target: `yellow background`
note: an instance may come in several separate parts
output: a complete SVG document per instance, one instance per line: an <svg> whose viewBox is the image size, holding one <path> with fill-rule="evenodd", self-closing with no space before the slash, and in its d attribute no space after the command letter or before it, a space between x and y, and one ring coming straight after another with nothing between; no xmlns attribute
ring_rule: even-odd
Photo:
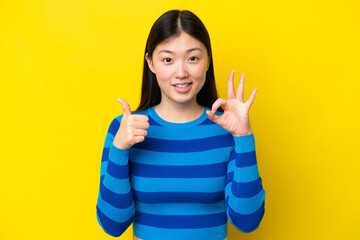
<svg viewBox="0 0 360 240"><path fill-rule="evenodd" d="M0 239L114 239L102 230L96 219L96 204L99 188L101 156L106 133L112 119L123 112L118 97L127 99L133 111L139 104L144 48L152 23L164 12L171 9L188 9L198 15L208 29L212 43L216 79L220 96L227 99L227 76L234 68L236 89L241 73L246 72L244 96L246 101L254 88L259 88L250 111L250 122L255 136L258 164L266 194L265 215L258 230L248 234L240 232L229 223L229 240L242 239L359 239L360 206L359 150L360 10L359 1L323 1L305 0L296 2L287 0L263 1L170 1L132 1L110 0L85 1L63 0L0 1L1 35L0 50L1 82L1 163ZM133 239L131 226L119 239Z"/></svg>

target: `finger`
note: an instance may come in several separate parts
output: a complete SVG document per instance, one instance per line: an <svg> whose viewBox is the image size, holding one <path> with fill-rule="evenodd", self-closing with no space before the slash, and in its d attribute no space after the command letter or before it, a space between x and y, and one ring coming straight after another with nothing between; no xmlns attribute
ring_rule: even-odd
<svg viewBox="0 0 360 240"><path fill-rule="evenodd" d="M227 100L220 98L219 98L213 103L212 108L212 113L214 113L215 115L215 113L220 106L224 106L225 107L227 103Z"/></svg>
<svg viewBox="0 0 360 240"><path fill-rule="evenodd" d="M126 100L118 98L118 100L121 104L123 109L123 115L131 115L131 111L130 106L127 102Z"/></svg>
<svg viewBox="0 0 360 240"><path fill-rule="evenodd" d="M135 120L138 121L149 121L149 120L148 116L140 114L133 114Z"/></svg>
<svg viewBox="0 0 360 240"><path fill-rule="evenodd" d="M147 131L143 129L135 129L134 131L134 135L137 136L146 136L147 135Z"/></svg>
<svg viewBox="0 0 360 240"><path fill-rule="evenodd" d="M237 91L236 99L243 103L244 102L243 97L243 93L244 83L245 73L243 73L240 78L239 85Z"/></svg>
<svg viewBox="0 0 360 240"><path fill-rule="evenodd" d="M234 85L233 80L234 74L234 70L232 70L229 75L228 80L228 98L229 100L234 99L235 99L236 96L235 95Z"/></svg>
<svg viewBox="0 0 360 240"><path fill-rule="evenodd" d="M143 142L145 140L145 136L135 136L135 141L136 143Z"/></svg>
<svg viewBox="0 0 360 240"><path fill-rule="evenodd" d="M149 123L146 121L133 121L129 123L129 125L135 128L140 129L145 129L149 128Z"/></svg>
<svg viewBox="0 0 360 240"><path fill-rule="evenodd" d="M254 100L257 90L257 88L255 88L252 92L247 102L245 103L250 105L248 106L250 107L251 106Z"/></svg>
<svg viewBox="0 0 360 240"><path fill-rule="evenodd" d="M208 115L209 119L215 122L216 124L217 122L217 120L221 117L217 115L208 110L206 112Z"/></svg>

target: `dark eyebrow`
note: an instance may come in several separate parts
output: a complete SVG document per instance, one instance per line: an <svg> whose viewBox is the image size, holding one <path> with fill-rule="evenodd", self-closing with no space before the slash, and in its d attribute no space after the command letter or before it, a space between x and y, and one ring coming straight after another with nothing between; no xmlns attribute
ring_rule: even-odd
<svg viewBox="0 0 360 240"><path fill-rule="evenodd" d="M197 50L202 51L200 48L194 47L196 48L192 48L185 51L188 52L189 52ZM165 49L162 50L158 52L160 53L162 52L169 53L173 53L175 52Z"/></svg>

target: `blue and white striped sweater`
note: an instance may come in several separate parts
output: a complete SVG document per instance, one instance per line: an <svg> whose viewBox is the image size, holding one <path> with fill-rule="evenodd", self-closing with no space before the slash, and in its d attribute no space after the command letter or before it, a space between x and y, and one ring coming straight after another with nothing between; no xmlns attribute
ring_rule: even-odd
<svg viewBox="0 0 360 240"><path fill-rule="evenodd" d="M210 109L205 107L202 115L196 120L185 123L174 123L165 121L158 116L153 106L145 110L132 113L148 115L150 126L147 130L148 134L143 142L135 144L130 148L126 150L119 149L112 144L121 122L122 114L115 118L111 123L107 133L102 156L99 193L97 203L97 220L105 232L111 236L118 237L133 223L134 235L139 238L147 240L167 240L194 239L221 240L227 237L227 219L239 230L243 232L252 232L258 228L264 214L265 193L259 173L256 159L254 135L234 137L220 126L209 120L205 111ZM217 115L224 114L218 111Z"/></svg>

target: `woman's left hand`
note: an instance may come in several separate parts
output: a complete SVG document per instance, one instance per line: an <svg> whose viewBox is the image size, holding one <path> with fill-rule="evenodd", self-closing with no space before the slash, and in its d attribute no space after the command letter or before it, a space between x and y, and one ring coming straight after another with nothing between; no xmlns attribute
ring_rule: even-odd
<svg viewBox="0 0 360 240"><path fill-rule="evenodd" d="M253 102L257 89L256 87L252 92L247 102L244 103L243 98L243 93L245 74L242 74L240 80L236 96L235 95L234 85L233 83L234 71L231 71L228 80L228 100L220 98L217 99L212 106L212 111L207 110L206 112L208 115L209 119L216 123L232 134L234 136L240 136L252 134L252 132L249 120L249 110ZM224 106L224 113L220 116L216 115L215 113L220 106Z"/></svg>

